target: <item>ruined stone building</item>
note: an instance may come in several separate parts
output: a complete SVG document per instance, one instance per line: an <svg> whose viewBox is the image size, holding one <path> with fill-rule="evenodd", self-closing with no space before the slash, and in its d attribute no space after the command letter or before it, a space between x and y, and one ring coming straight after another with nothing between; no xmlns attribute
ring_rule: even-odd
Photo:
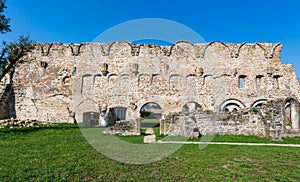
<svg viewBox="0 0 300 182"><path fill-rule="evenodd" d="M52 43L40 44L19 63L11 74L1 81L0 90L0 118L15 118L54 122L68 122L73 120L95 126L113 124L118 120L132 121L138 134L139 127L140 109L149 102L157 103L161 108L163 116L161 123L161 132L165 134L184 134L187 130L198 131L202 134L217 132L222 133L268 135L273 129L283 134L299 132L299 109L300 89L298 80L292 65L282 63L280 59L281 44L260 43L246 44L237 44L218 42L192 44L186 41L179 41L170 46L160 46L151 44L134 44L126 42L69 44ZM191 113L179 116L187 103L196 103L200 106Z"/></svg>

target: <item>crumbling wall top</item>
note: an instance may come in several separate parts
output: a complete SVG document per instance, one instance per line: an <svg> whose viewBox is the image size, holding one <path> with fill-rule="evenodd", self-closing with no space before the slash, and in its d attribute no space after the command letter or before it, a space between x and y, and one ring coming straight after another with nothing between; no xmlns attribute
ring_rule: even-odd
<svg viewBox="0 0 300 182"><path fill-rule="evenodd" d="M120 51L128 51L122 54L130 56L139 56L141 51L147 49L149 54L154 51L164 56L171 56L175 54L179 51L189 51L196 58L205 58L208 50L212 48L216 48L219 50L226 50L229 58L237 58L243 54L249 54L256 53L261 54L267 59L280 60L280 53L282 49L282 43L226 43L217 41L206 43L193 43L186 41L179 41L175 43L170 46L163 46L152 44L135 44L125 41L119 41L121 42L104 43L100 43L92 42L76 44L71 43L67 44L57 43L40 43L36 44L37 48L41 56L48 56L55 51L62 52L65 54L69 54L73 56L79 56L84 52L87 47L92 47L96 48L101 49L102 56L107 56L118 53Z"/></svg>

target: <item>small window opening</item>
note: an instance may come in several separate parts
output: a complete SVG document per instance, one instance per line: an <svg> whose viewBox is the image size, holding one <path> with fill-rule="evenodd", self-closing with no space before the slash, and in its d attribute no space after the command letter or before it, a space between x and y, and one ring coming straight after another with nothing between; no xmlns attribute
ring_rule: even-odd
<svg viewBox="0 0 300 182"><path fill-rule="evenodd" d="M244 88L245 86L245 80L246 76L243 75L239 77L239 88Z"/></svg>
<svg viewBox="0 0 300 182"><path fill-rule="evenodd" d="M274 78L274 87L275 89L279 89L279 78L280 76L279 75L276 75L272 78Z"/></svg>
<svg viewBox="0 0 300 182"><path fill-rule="evenodd" d="M258 75L257 77L256 75L256 85L257 89L261 88L262 80L263 76L262 75Z"/></svg>

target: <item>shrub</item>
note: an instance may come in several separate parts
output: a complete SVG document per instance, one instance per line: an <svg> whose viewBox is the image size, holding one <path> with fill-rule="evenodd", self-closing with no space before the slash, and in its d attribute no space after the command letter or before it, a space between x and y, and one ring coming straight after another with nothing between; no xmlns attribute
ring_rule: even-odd
<svg viewBox="0 0 300 182"><path fill-rule="evenodd" d="M148 117L151 113L152 112L146 111L142 111L141 110L140 115L142 118Z"/></svg>
<svg viewBox="0 0 300 182"><path fill-rule="evenodd" d="M256 108L252 108L252 112L256 114L257 112L258 114L258 109Z"/></svg>

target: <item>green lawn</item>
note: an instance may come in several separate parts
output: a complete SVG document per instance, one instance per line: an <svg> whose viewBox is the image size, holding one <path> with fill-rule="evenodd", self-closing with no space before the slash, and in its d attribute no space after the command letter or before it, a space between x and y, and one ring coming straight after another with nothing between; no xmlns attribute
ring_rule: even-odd
<svg viewBox="0 0 300 182"><path fill-rule="evenodd" d="M141 120L142 124L143 122L150 123L160 123L160 119L153 119L145 118L147 119L143 119Z"/></svg>
<svg viewBox="0 0 300 182"><path fill-rule="evenodd" d="M150 119L146 118L148 119L142 119L141 122L141 127L144 128L148 128L159 127L160 121L159 119Z"/></svg>
<svg viewBox="0 0 300 182"><path fill-rule="evenodd" d="M300 138L298 137L293 138L287 137L283 137L282 140L273 140L256 136L254 135L249 136L241 135L220 135L216 134L218 135L213 135L213 142L227 142L246 143L269 143L288 144L300 144ZM201 141L201 138L196 138L198 139L189 139L189 141Z"/></svg>
<svg viewBox="0 0 300 182"><path fill-rule="evenodd" d="M248 146L210 145L204 149L200 150L198 145L184 145L172 155L160 161L152 163L140 165L134 165L122 163L112 160L102 155L89 145L78 128L73 125L58 125L55 127L27 129L5 129L0 130L0 181L107 181L250 181L299 181L300 177L300 148L282 147ZM136 136L134 137L120 137L120 138L138 143L142 136ZM238 137L228 136L223 136L229 140L237 140ZM245 136L239 136L245 140L247 140ZM222 136L214 137L219 140Z"/></svg>

